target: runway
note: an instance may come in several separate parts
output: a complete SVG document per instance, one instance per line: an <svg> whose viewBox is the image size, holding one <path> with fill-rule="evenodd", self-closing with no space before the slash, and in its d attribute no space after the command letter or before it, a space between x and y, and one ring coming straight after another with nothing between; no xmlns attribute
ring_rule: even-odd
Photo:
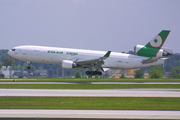
<svg viewBox="0 0 180 120"><path fill-rule="evenodd" d="M0 109L0 118L34 118L38 119L43 118L81 118L94 118L98 119L99 118L108 120L106 119L180 119L180 111L160 111L142 110L51 110L37 109L39 110L33 109Z"/></svg>
<svg viewBox="0 0 180 120"><path fill-rule="evenodd" d="M0 84L180 84L180 82L0 82Z"/></svg>
<svg viewBox="0 0 180 120"><path fill-rule="evenodd" d="M66 89L0 89L0 96L3 97L9 96L16 97L180 97L180 89L112 89L88 90Z"/></svg>
<svg viewBox="0 0 180 120"><path fill-rule="evenodd" d="M3 119L8 120L12 119L16 120L19 119L24 120L37 119L46 120L50 119L53 120L59 119L74 120L88 120L92 119L95 120L120 119L149 119L147 120L154 119L180 119L180 111L171 111L163 110L165 111L153 110L66 110L38 109L0 109L0 120ZM93 90L93 89L89 90L69 89L0 89L0 97L56 97L169 97L180 97L180 89L101 89L97 90L97 89ZM73 82L0 82L0 84L171 84L168 82L139 82L87 82L83 83ZM179 82L172 82L172 84L180 84Z"/></svg>

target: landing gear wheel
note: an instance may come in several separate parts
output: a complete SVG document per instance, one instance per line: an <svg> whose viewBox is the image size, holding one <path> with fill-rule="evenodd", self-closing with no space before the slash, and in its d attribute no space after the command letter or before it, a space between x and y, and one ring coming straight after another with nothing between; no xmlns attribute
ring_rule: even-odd
<svg viewBox="0 0 180 120"><path fill-rule="evenodd" d="M30 64L31 66L31 62L29 61L27 61L28 64L27 69L31 69Z"/></svg>
<svg viewBox="0 0 180 120"><path fill-rule="evenodd" d="M31 69L30 65L29 67L28 65L27 69Z"/></svg>
<svg viewBox="0 0 180 120"><path fill-rule="evenodd" d="M93 71L91 71L91 75L95 75L95 72Z"/></svg>
<svg viewBox="0 0 180 120"><path fill-rule="evenodd" d="M102 72L97 72L98 75L102 75Z"/></svg>
<svg viewBox="0 0 180 120"><path fill-rule="evenodd" d="M86 71L86 74L89 75L91 74L91 71Z"/></svg>
<svg viewBox="0 0 180 120"><path fill-rule="evenodd" d="M97 75L98 73L98 71L94 71L94 74Z"/></svg>
<svg viewBox="0 0 180 120"><path fill-rule="evenodd" d="M91 76L96 75L102 75L102 72L98 71L86 71L87 76L88 75L93 75Z"/></svg>

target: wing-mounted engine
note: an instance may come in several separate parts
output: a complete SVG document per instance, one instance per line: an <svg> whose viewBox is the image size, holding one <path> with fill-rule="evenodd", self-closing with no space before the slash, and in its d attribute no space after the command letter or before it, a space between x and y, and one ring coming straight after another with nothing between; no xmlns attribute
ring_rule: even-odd
<svg viewBox="0 0 180 120"><path fill-rule="evenodd" d="M162 57L170 55L173 55L171 53L165 50L156 48L148 47L141 45L136 45L134 48L134 52L138 54L139 56L152 57Z"/></svg>
<svg viewBox="0 0 180 120"><path fill-rule="evenodd" d="M77 68L78 66L76 63L70 60L63 60L62 63L62 67L65 68Z"/></svg>
<svg viewBox="0 0 180 120"><path fill-rule="evenodd" d="M87 75L92 74L90 75L95 75L99 74L97 75L102 75L102 72L100 71L104 71L102 67L102 66L105 62L103 61L106 59L110 56L111 51L108 51L104 56L96 58L97 59L82 60L77 59L77 60L74 61L70 60L63 60L62 63L62 67L65 68L90 68L88 69L92 70L94 67L95 71L87 71L86 72Z"/></svg>

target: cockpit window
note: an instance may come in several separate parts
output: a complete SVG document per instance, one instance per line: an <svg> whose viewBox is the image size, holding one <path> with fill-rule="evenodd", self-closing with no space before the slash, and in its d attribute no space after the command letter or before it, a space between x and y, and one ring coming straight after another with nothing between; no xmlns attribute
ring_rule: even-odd
<svg viewBox="0 0 180 120"><path fill-rule="evenodd" d="M10 49L13 51L15 51L15 49Z"/></svg>

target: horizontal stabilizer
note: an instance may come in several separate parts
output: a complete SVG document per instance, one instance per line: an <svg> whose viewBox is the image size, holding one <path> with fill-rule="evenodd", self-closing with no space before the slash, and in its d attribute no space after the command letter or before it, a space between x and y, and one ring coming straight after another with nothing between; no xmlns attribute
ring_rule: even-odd
<svg viewBox="0 0 180 120"><path fill-rule="evenodd" d="M144 60L143 59L142 64L152 63L157 61L158 59L158 57L153 57L146 60Z"/></svg>

